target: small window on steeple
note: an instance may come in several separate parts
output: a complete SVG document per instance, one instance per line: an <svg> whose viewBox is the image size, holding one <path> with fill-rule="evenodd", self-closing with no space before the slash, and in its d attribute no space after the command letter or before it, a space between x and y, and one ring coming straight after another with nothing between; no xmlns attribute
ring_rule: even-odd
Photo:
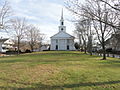
<svg viewBox="0 0 120 90"><path fill-rule="evenodd" d="M64 25L63 21L62 23L61 21L61 25Z"/></svg>
<svg viewBox="0 0 120 90"><path fill-rule="evenodd" d="M61 31L63 31L63 28L61 28Z"/></svg>

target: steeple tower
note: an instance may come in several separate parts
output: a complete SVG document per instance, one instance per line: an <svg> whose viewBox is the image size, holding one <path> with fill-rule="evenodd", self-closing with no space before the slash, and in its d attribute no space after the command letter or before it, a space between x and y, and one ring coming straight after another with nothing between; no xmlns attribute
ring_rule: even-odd
<svg viewBox="0 0 120 90"><path fill-rule="evenodd" d="M64 31L65 33L66 29L66 26L64 26L64 22L63 13L63 9L62 9L60 22L59 31L59 32Z"/></svg>
<svg viewBox="0 0 120 90"><path fill-rule="evenodd" d="M63 19L63 9L62 7L61 19Z"/></svg>

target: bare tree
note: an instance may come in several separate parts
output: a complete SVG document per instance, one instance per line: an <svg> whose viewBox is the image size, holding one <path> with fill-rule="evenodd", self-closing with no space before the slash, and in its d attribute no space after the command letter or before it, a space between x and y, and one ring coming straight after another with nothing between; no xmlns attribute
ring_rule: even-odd
<svg viewBox="0 0 120 90"><path fill-rule="evenodd" d="M90 15L93 20L93 22L94 28L97 34L98 39L102 47L103 53L103 60L106 60L106 51L105 42L111 35L111 34L113 31L108 27L107 22L108 22L110 14L109 11L109 9L107 9L106 4L101 2L98 0L89 0L87 5L89 6L83 8L84 11ZM105 22L107 23L103 23L104 22Z"/></svg>
<svg viewBox="0 0 120 90"><path fill-rule="evenodd" d="M119 11L120 13L120 1L118 0L113 0L115 1L111 0L99 0L101 1L108 5L109 6L113 9ZM111 1L111 2L110 3L110 1Z"/></svg>
<svg viewBox="0 0 120 90"><path fill-rule="evenodd" d="M109 26L113 26L115 27L113 23L114 22L110 22L111 20L110 21L111 17L110 19L111 14L110 7L107 6L107 4L99 0L86 0L86 1L85 5L80 4L79 1L80 0L70 0L70 2L68 2L67 7L70 11L74 12L76 15L80 17L83 16L88 18L91 19L94 27L94 31L95 30L99 41L102 47L103 53L103 60L106 60L106 52L105 41L110 37L113 32L109 27Z"/></svg>
<svg viewBox="0 0 120 90"><path fill-rule="evenodd" d="M117 29L120 29L120 23L119 25L120 21L119 23L120 19L120 1L118 0L113 0L115 1L111 0L86 0L85 4L81 4L80 0L66 0L66 4L65 2L66 5L65 5L67 9L74 13L75 14L79 17L83 16L96 20L97 21L99 21L106 24L107 25ZM112 22L108 20L108 22L103 21L105 20L99 19L99 17L94 13L97 12L95 10L96 8L95 9L96 5L95 2L100 2L105 5L107 5L105 6L109 9L109 13L111 13L111 15L114 15L114 18L112 18L112 19L115 19L112 21ZM86 12L85 6L86 7L90 10L88 11L87 9L87 13L86 16L84 14L84 10ZM94 11L95 11L96 12L93 13L90 12ZM109 18L110 20L111 18Z"/></svg>
<svg viewBox="0 0 120 90"><path fill-rule="evenodd" d="M41 51L41 48L43 44L43 41L46 37L46 35L42 33L40 33L40 35L38 37L38 41L39 51Z"/></svg>
<svg viewBox="0 0 120 90"><path fill-rule="evenodd" d="M78 39L81 39L78 41L82 40L81 44L83 44L79 46L82 46L86 54L87 50L87 43L88 39L87 34L88 34L87 32L86 21L85 20L82 20L77 23L76 24L76 32L78 37L82 37Z"/></svg>
<svg viewBox="0 0 120 90"><path fill-rule="evenodd" d="M87 18L82 18L81 21L80 19L76 25L76 30L75 31L78 37L79 37L79 40L80 42L78 42L82 44L80 46L84 47L85 54L87 51L91 54L89 55L92 55L92 37L91 24L91 20L90 20ZM83 41L81 41L81 40L82 40Z"/></svg>
<svg viewBox="0 0 120 90"><path fill-rule="evenodd" d="M26 32L27 39L29 43L32 53L36 44L37 45L39 43L41 45L43 39L41 33L40 34L40 29L35 27L36 26L30 25L29 25Z"/></svg>
<svg viewBox="0 0 120 90"><path fill-rule="evenodd" d="M27 24L25 18L21 19L20 18L16 18L16 19L11 20L12 24L12 30L13 28L12 34L13 32L14 38L15 36L17 40L17 44L18 54L20 54L20 43L21 41L24 37L27 26Z"/></svg>
<svg viewBox="0 0 120 90"><path fill-rule="evenodd" d="M10 22L10 18L12 14L12 11L10 6L8 2L6 1L2 2L0 2L0 29L4 29L4 30L8 29Z"/></svg>

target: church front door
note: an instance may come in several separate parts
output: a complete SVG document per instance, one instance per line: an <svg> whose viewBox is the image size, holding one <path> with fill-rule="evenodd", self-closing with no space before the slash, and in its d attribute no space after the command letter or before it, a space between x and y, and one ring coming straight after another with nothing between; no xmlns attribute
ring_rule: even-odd
<svg viewBox="0 0 120 90"><path fill-rule="evenodd" d="M69 45L67 45L67 50L69 50Z"/></svg>
<svg viewBox="0 0 120 90"><path fill-rule="evenodd" d="M56 45L56 50L58 50L58 45Z"/></svg>

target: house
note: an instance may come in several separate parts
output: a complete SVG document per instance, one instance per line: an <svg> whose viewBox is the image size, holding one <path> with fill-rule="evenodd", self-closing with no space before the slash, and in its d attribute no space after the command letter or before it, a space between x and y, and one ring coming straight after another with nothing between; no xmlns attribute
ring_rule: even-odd
<svg viewBox="0 0 120 90"><path fill-rule="evenodd" d="M59 32L51 37L51 45L50 50L75 50L74 43L74 41L75 37L71 35L66 32L66 26L64 26L64 22L63 13L63 9L62 11L61 20L60 21Z"/></svg>
<svg viewBox="0 0 120 90"><path fill-rule="evenodd" d="M6 53L6 51L11 50L13 50L14 49L13 44L14 46L14 42L11 40L7 38L3 38L5 39L1 38L0 41L0 52L2 53Z"/></svg>
<svg viewBox="0 0 120 90"><path fill-rule="evenodd" d="M106 49L110 49L111 47L111 49L116 51L120 51L120 34L112 34L112 36L107 40L106 41Z"/></svg>
<svg viewBox="0 0 120 90"><path fill-rule="evenodd" d="M4 42L9 39L7 38L0 38L0 53L6 52L7 50L7 49L3 47Z"/></svg>
<svg viewBox="0 0 120 90"><path fill-rule="evenodd" d="M50 46L49 44L43 44L45 45L40 45L42 46L38 48L40 49L37 48L32 51L38 52L41 51L48 51Z"/></svg>

